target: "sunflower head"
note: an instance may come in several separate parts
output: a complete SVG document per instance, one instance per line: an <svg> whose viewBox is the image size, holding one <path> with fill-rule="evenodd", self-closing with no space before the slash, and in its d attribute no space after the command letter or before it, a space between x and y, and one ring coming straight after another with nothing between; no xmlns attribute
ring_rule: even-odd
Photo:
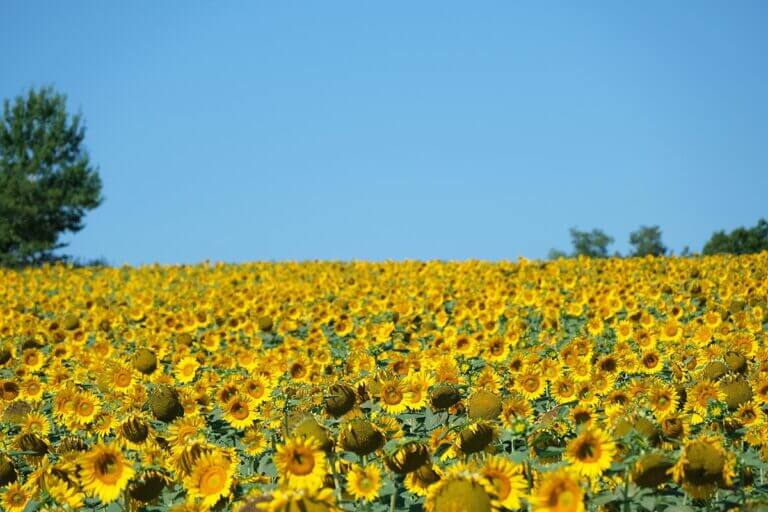
<svg viewBox="0 0 768 512"><path fill-rule="evenodd" d="M493 512L496 508L494 501L494 490L488 481L476 474L462 471L451 474L429 487L425 504L425 509L429 512L461 512L465 511L482 512Z"/></svg>
<svg viewBox="0 0 768 512"><path fill-rule="evenodd" d="M645 454L638 459L634 467L632 474L632 479L639 487L648 488L656 488L671 480L670 469L674 466L674 462L662 452L656 451Z"/></svg>
<svg viewBox="0 0 768 512"><path fill-rule="evenodd" d="M330 416L337 418L342 416L352 410L356 403L356 394L354 389L347 385L343 384L335 384L330 387L324 401L325 409Z"/></svg>
<svg viewBox="0 0 768 512"><path fill-rule="evenodd" d="M454 385L448 384L437 384L432 390L430 396L430 402L434 410L439 411L448 409L458 403L461 399L461 395L458 389Z"/></svg>
<svg viewBox="0 0 768 512"><path fill-rule="evenodd" d="M154 352L146 348L141 348L134 354L133 363L134 368L143 374L148 375L152 374L157 367L157 358Z"/></svg>
<svg viewBox="0 0 768 512"><path fill-rule="evenodd" d="M20 400L15 400L8 405L5 409L2 416L2 421L16 425L21 423L28 414L33 411L32 406L27 402Z"/></svg>
<svg viewBox="0 0 768 512"><path fill-rule="evenodd" d="M150 432L148 423L142 418L137 416L134 416L129 418L120 425L120 433L129 441L133 443L143 443L148 437Z"/></svg>
<svg viewBox="0 0 768 512"><path fill-rule="evenodd" d="M149 503L159 497L168 482L168 478L156 471L149 470L143 472L131 481L128 486L128 492L131 498L142 503Z"/></svg>
<svg viewBox="0 0 768 512"><path fill-rule="evenodd" d="M535 505L535 510L545 512L581 512L585 510L583 499L584 493L577 476L565 468L543 474L539 480L530 501Z"/></svg>
<svg viewBox="0 0 768 512"><path fill-rule="evenodd" d="M82 458L81 480L85 491L96 495L102 502L107 503L115 500L126 487L134 473L131 462L124 457L120 450L113 446L101 444L94 447Z"/></svg>
<svg viewBox="0 0 768 512"><path fill-rule="evenodd" d="M18 447L23 451L33 452L33 456L42 456L49 452L49 448L47 442L35 433L26 433L25 434L21 434L17 440Z"/></svg>
<svg viewBox="0 0 768 512"><path fill-rule="evenodd" d="M750 384L745 378L728 378L723 380L720 387L725 396L724 399L730 410L735 410L744 403L749 401L752 397L752 388Z"/></svg>
<svg viewBox="0 0 768 512"><path fill-rule="evenodd" d="M18 476L15 466L12 460L4 453L0 453L0 487L16 481Z"/></svg>
<svg viewBox="0 0 768 512"><path fill-rule="evenodd" d="M472 419L494 420L498 418L502 410L502 400L495 394L482 389L473 393L468 400L468 416Z"/></svg>
<svg viewBox="0 0 768 512"><path fill-rule="evenodd" d="M342 447L346 450L351 451L361 456L367 455L379 449L384 445L385 439L381 431L370 422L362 418L358 418L351 421L344 427L341 433L341 441Z"/></svg>
<svg viewBox="0 0 768 512"><path fill-rule="evenodd" d="M429 450L426 445L416 442L407 442L399 447L391 454L385 458L385 462L388 468L399 474L406 474L415 471L420 468L428 462L430 455Z"/></svg>
<svg viewBox="0 0 768 512"><path fill-rule="evenodd" d="M150 408L157 419L164 422L170 422L179 417L183 416L184 411L179 398L178 392L169 386L158 386L150 396L149 401Z"/></svg>
<svg viewBox="0 0 768 512"><path fill-rule="evenodd" d="M490 445L494 438L495 434L495 430L490 424L483 422L478 422L464 428L459 435L458 442L458 446L462 453L467 454L475 453L483 450Z"/></svg>
<svg viewBox="0 0 768 512"><path fill-rule="evenodd" d="M310 415L308 415L297 421L291 433L293 437L311 438L315 440L321 449L327 452L330 451L333 446L333 442L330 438L326 429L318 423L316 419Z"/></svg>

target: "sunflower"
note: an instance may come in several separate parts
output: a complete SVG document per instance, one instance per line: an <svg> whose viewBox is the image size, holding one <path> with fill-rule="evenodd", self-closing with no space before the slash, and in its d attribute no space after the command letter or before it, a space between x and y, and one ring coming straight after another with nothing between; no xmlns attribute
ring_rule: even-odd
<svg viewBox="0 0 768 512"><path fill-rule="evenodd" d="M392 414L399 414L405 411L408 406L408 401L407 397L410 393L407 389L405 383L399 380L388 380L381 383L379 394L379 399L382 409Z"/></svg>
<svg viewBox="0 0 768 512"><path fill-rule="evenodd" d="M718 487L731 487L735 473L735 455L724 448L720 439L714 436L706 435L686 443L677 462L671 470L672 475L676 482L684 488L687 493L696 499L704 499L710 497Z"/></svg>
<svg viewBox="0 0 768 512"><path fill-rule="evenodd" d="M584 512L584 491L579 483L578 477L567 469L562 468L551 472L545 473L539 478L531 499L532 511L537 512Z"/></svg>
<svg viewBox="0 0 768 512"><path fill-rule="evenodd" d="M490 456L479 470L480 474L486 478L494 487L496 498L501 505L508 509L517 509L521 507L521 498L524 497L527 489L527 481L522 472L522 467L505 458L498 456Z"/></svg>
<svg viewBox="0 0 768 512"><path fill-rule="evenodd" d="M716 384L710 380L705 379L699 381L688 390L686 394L686 407L689 411L694 412L700 415L705 415L711 401L723 401L726 397L725 392Z"/></svg>
<svg viewBox="0 0 768 512"><path fill-rule="evenodd" d="M541 396L546 389L546 380L543 379L538 371L534 368L529 367L529 368L518 375L516 379L516 388L527 400L534 400Z"/></svg>
<svg viewBox="0 0 768 512"><path fill-rule="evenodd" d="M657 419L661 419L677 410L679 401L679 397L677 392L674 387L659 384L651 387L647 394L648 403L653 413Z"/></svg>
<svg viewBox="0 0 768 512"><path fill-rule="evenodd" d="M182 384L188 383L194 380L196 372L200 366L200 364L196 358L191 356L188 356L183 358L175 364L173 374L177 381Z"/></svg>
<svg viewBox="0 0 768 512"><path fill-rule="evenodd" d="M442 474L442 470L434 464L428 463L417 470L409 473L405 476L404 483L406 490L418 496L426 496L428 487L440 480Z"/></svg>
<svg viewBox="0 0 768 512"><path fill-rule="evenodd" d="M270 379L263 375L254 375L245 381L243 388L246 394L251 398L255 405L257 405L269 399L272 392L273 385Z"/></svg>
<svg viewBox="0 0 768 512"><path fill-rule="evenodd" d="M367 501L372 501L378 498L382 482L382 477L380 468L372 463L364 467L354 466L347 476L347 491L356 499Z"/></svg>
<svg viewBox="0 0 768 512"><path fill-rule="evenodd" d="M125 458L120 450L111 445L98 444L82 457L81 462L82 467L80 477L83 488L86 492L96 495L104 504L115 500L127 485L134 473L131 463Z"/></svg>
<svg viewBox="0 0 768 512"><path fill-rule="evenodd" d="M243 430L252 424L257 419L257 413L254 405L250 398L246 395L238 395L231 398L223 407L223 417L232 427L239 430Z"/></svg>
<svg viewBox="0 0 768 512"><path fill-rule="evenodd" d="M258 510L265 510L268 512L285 512L308 511L315 512L334 512L338 510L335 505L335 501L333 495L333 490L328 488L323 488L315 491L311 491L306 489L278 489L272 493L271 499L267 502L260 504Z"/></svg>
<svg viewBox="0 0 768 512"><path fill-rule="evenodd" d="M237 464L233 455L222 450L213 450L206 453L201 454L192 467L190 475L184 479L184 485L190 497L200 500L200 505L206 510L212 508L220 499L230 496L234 476Z"/></svg>
<svg viewBox="0 0 768 512"><path fill-rule="evenodd" d="M245 447L245 452L252 457L260 456L259 455L264 452L267 446L267 440L262 429L256 427L246 429L242 440Z"/></svg>
<svg viewBox="0 0 768 512"><path fill-rule="evenodd" d="M50 422L46 415L36 412L29 412L23 419L20 424L22 432L34 433L47 438L51 428Z"/></svg>
<svg viewBox="0 0 768 512"><path fill-rule="evenodd" d="M25 509L31 495L20 483L16 482L6 488L0 501L2 505L2 509L8 512L21 512Z"/></svg>
<svg viewBox="0 0 768 512"><path fill-rule="evenodd" d="M281 479L290 489L304 489L315 490L321 487L327 470L325 453L320 449L318 441L311 437L306 438L296 438L290 439L283 445L277 447L277 451L274 457L274 462L278 469Z"/></svg>
<svg viewBox="0 0 768 512"><path fill-rule="evenodd" d="M101 410L101 406L99 400L94 394L83 392L78 394L74 397L73 412L74 414L69 418L69 422L73 425L84 426L92 422Z"/></svg>
<svg viewBox="0 0 768 512"><path fill-rule="evenodd" d="M425 511L430 512L490 512L498 510L498 503L495 499L495 490L490 482L479 473L462 464L454 464L445 476L428 488L425 503Z"/></svg>
<svg viewBox="0 0 768 512"><path fill-rule="evenodd" d="M575 438L568 443L565 450L565 457L573 466L576 471L583 476L590 477L597 477L610 466L616 451L616 447L614 442L608 435L598 428L590 428L585 430Z"/></svg>

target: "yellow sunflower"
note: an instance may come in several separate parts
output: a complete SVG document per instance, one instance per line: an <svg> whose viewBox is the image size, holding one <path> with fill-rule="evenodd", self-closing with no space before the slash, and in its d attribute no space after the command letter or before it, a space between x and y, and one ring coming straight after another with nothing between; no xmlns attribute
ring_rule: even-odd
<svg viewBox="0 0 768 512"><path fill-rule="evenodd" d="M306 489L315 490L321 487L327 470L325 453L320 449L318 441L312 437L290 439L283 445L277 447L277 451L274 457L274 462L279 471L281 480L291 489Z"/></svg>
<svg viewBox="0 0 768 512"><path fill-rule="evenodd" d="M222 450L214 450L209 452L201 454L192 467L191 473L184 481L184 485L190 497L200 500L200 505L206 510L212 508L220 499L230 496L233 480L237 465L233 456Z"/></svg>
<svg viewBox="0 0 768 512"><path fill-rule="evenodd" d="M258 415L255 407L250 398L246 395L236 395L227 402L223 407L223 417L230 425L236 429L241 430L246 428L252 424L256 419Z"/></svg>
<svg viewBox="0 0 768 512"><path fill-rule="evenodd" d="M584 492L576 475L564 468L555 471L542 474L539 479L531 499L532 511L537 512L584 512Z"/></svg>
<svg viewBox="0 0 768 512"><path fill-rule="evenodd" d="M567 444L564 456L572 465L574 470L583 476L590 477L597 477L610 466L616 451L615 443L608 435L598 428L588 428Z"/></svg>
<svg viewBox="0 0 768 512"><path fill-rule="evenodd" d="M82 486L85 491L95 495L105 504L115 500L126 487L134 472L130 461L125 458L120 450L113 446L104 444L98 444L82 457L81 462L82 469L80 474Z"/></svg>
<svg viewBox="0 0 768 512"><path fill-rule="evenodd" d="M0 504L2 504L2 509L8 512L22 512L25 508L31 496L29 492L25 490L19 482L15 482L7 487L4 492Z"/></svg>
<svg viewBox="0 0 768 512"><path fill-rule="evenodd" d="M382 482L382 477L380 468L372 463L364 467L354 466L347 476L347 491L356 499L367 501L372 501L378 498Z"/></svg>
<svg viewBox="0 0 768 512"><path fill-rule="evenodd" d="M521 499L525 496L527 488L527 481L522 472L522 467L505 458L498 456L490 456L478 471L492 484L495 490L496 498L503 507L510 509L517 509L521 507Z"/></svg>
<svg viewBox="0 0 768 512"><path fill-rule="evenodd" d="M178 382L183 384L191 382L195 377L195 375L200 365L196 358L188 356L181 359L174 367L174 376Z"/></svg>
<svg viewBox="0 0 768 512"><path fill-rule="evenodd" d="M428 488L425 503L425 511L430 512L490 512L498 510L498 503L495 499L495 490L489 481L479 473L460 463L453 466L445 476Z"/></svg>

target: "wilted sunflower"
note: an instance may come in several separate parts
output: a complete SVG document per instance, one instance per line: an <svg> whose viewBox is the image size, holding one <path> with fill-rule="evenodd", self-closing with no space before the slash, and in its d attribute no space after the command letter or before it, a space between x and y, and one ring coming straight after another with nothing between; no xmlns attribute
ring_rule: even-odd
<svg viewBox="0 0 768 512"><path fill-rule="evenodd" d="M310 436L306 438L291 438L283 445L277 447L277 451L274 457L274 462L278 469L281 479L290 489L304 489L315 490L321 487L327 471L325 454L320 448L318 441Z"/></svg>
<svg viewBox="0 0 768 512"><path fill-rule="evenodd" d="M111 445L98 444L83 456L80 463L81 467L80 478L84 490L97 496L102 502L107 503L115 500L125 488L134 473L131 461L126 459L120 450Z"/></svg>
<svg viewBox="0 0 768 512"><path fill-rule="evenodd" d="M597 477L610 466L616 451L615 443L608 435L598 428L588 428L567 444L564 456L572 465L574 470L583 476L590 477Z"/></svg>
<svg viewBox="0 0 768 512"><path fill-rule="evenodd" d="M347 491L356 499L368 501L372 501L378 498L382 482L382 477L380 468L374 464L370 464L364 467L354 466L347 476Z"/></svg>

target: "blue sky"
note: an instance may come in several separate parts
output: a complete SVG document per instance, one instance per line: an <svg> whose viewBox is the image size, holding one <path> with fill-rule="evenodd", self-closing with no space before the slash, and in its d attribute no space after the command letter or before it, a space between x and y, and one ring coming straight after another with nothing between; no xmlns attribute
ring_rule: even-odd
<svg viewBox="0 0 768 512"><path fill-rule="evenodd" d="M81 110L87 122L86 145L103 178L105 203L86 217L87 228L71 238L70 253L86 258L103 256L114 264L291 259L505 259L545 257L551 247L569 249L569 227L602 228L617 240L612 249L626 251L628 234L642 224L659 224L671 249L700 248L714 230L754 224L760 216L768 216L768 30L768 2L714 2L445 2L66 2L7 0L0 7L0 97L11 98L33 86L51 84L68 95L70 108Z"/></svg>

